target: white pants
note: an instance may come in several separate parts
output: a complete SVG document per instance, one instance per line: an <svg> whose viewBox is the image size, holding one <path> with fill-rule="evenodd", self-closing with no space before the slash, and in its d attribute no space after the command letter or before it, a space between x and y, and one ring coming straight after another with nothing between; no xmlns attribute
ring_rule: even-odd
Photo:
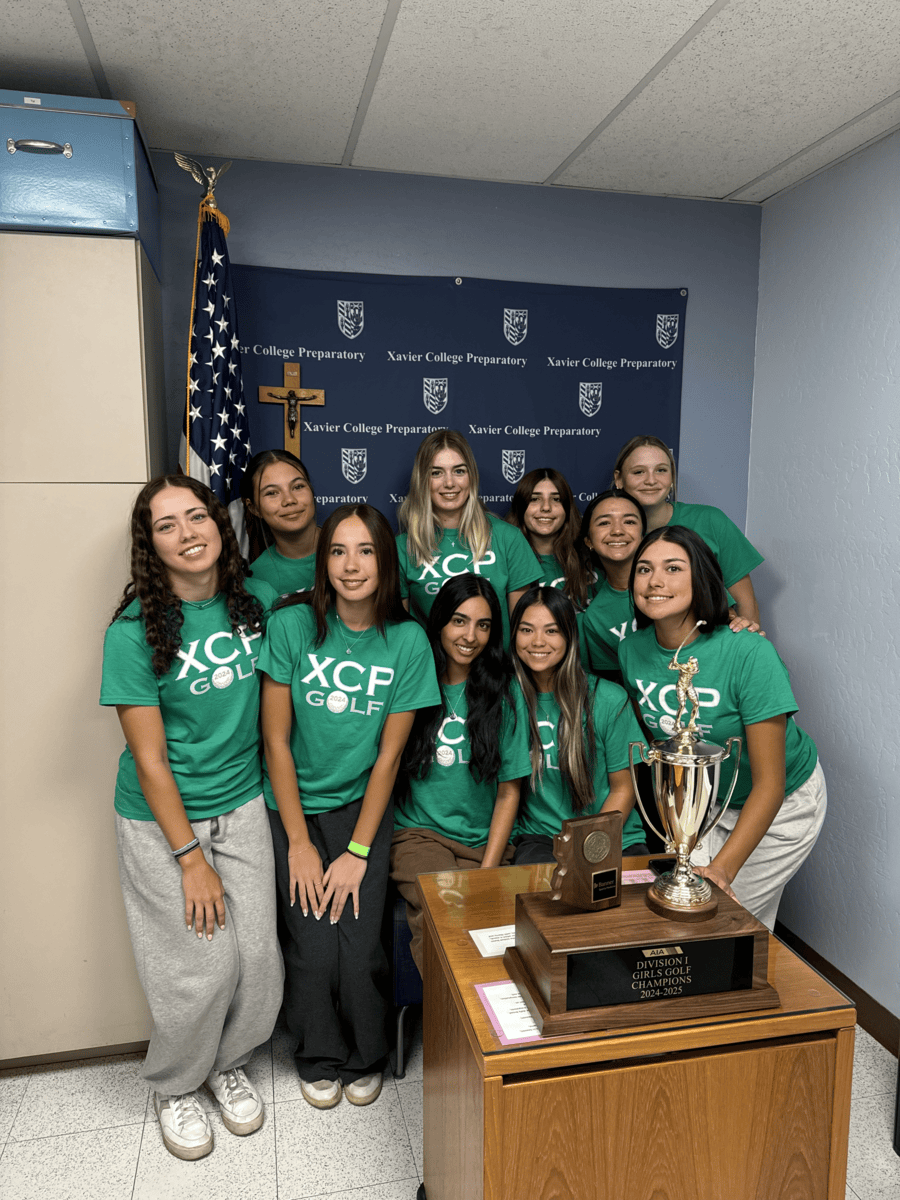
<svg viewBox="0 0 900 1200"><path fill-rule="evenodd" d="M819 762L806 782L787 796L763 838L744 864L732 883L732 889L742 905L770 929L774 928L779 903L785 885L800 867L814 846L824 819L827 803L826 781ZM729 808L713 831L703 838L703 845L691 854L692 864L704 867L718 854L740 817L742 810Z"/></svg>

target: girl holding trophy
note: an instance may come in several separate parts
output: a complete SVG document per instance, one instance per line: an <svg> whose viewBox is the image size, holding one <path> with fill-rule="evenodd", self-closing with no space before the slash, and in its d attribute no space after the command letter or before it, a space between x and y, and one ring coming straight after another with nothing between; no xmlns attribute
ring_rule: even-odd
<svg viewBox="0 0 900 1200"><path fill-rule="evenodd" d="M720 565L700 536L681 526L665 526L649 532L637 549L629 581L638 631L620 643L619 661L625 685L651 738L670 738L679 708L676 683L669 663L681 644L698 665L692 682L699 702L698 726L706 741L725 746L728 737L741 737L744 748L731 804L705 841L711 861L696 870L733 896L769 928L773 928L783 887L807 857L819 834L826 807L826 786L814 743L791 719L797 708L786 669L771 643L754 633L730 630L728 605ZM720 794L726 794L735 768L731 762L723 765Z"/></svg>

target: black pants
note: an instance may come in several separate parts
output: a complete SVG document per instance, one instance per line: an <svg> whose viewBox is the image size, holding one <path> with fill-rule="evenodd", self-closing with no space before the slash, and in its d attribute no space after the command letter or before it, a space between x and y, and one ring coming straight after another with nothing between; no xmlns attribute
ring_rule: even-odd
<svg viewBox="0 0 900 1200"><path fill-rule="evenodd" d="M327 1079L349 1083L384 1067L388 1050L385 1032L387 965L380 938L389 866L389 856L393 825L393 805L389 804L370 851L366 872L360 887L360 918L354 919L352 898L346 904L337 925L330 924L330 908L318 922L311 912L304 918L299 901L289 906L288 841L278 812L268 809L274 847L285 971L284 1011L288 1026L299 1041L295 1053L299 1077L308 1082ZM341 808L305 818L310 838L322 858L323 871L346 850L361 809L361 800Z"/></svg>

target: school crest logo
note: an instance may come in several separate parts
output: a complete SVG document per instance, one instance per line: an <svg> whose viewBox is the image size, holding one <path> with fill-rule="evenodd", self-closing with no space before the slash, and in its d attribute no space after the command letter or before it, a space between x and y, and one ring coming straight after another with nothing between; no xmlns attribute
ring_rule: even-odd
<svg viewBox="0 0 900 1200"><path fill-rule="evenodd" d="M448 378L423 378L423 402L426 408L431 414L436 415L446 407L448 400Z"/></svg>
<svg viewBox="0 0 900 1200"><path fill-rule="evenodd" d="M503 327L505 338L514 346L518 346L526 339L528 328L528 310L504 308Z"/></svg>
<svg viewBox="0 0 900 1200"><path fill-rule="evenodd" d="M602 392L603 386L602 382L579 382L579 408L586 417L593 417L600 409L602 401Z"/></svg>
<svg viewBox="0 0 900 1200"><path fill-rule="evenodd" d="M517 484L523 476L525 468L525 450L509 450L503 449L502 454L502 474L509 484Z"/></svg>
<svg viewBox="0 0 900 1200"><path fill-rule="evenodd" d="M351 449L341 448L341 466L344 477L352 484L357 485L365 478L367 471L367 448Z"/></svg>
<svg viewBox="0 0 900 1200"><path fill-rule="evenodd" d="M364 329L364 303L360 301L348 301L338 300L337 305L337 321L340 332L349 339L355 339Z"/></svg>
<svg viewBox="0 0 900 1200"><path fill-rule="evenodd" d="M656 339L659 345L665 350L670 349L678 339L679 325L679 314L657 314L656 321Z"/></svg>

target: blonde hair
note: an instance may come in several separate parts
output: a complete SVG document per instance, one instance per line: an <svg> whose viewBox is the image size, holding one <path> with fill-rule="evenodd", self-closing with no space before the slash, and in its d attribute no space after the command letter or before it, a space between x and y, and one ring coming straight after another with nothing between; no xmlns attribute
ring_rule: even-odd
<svg viewBox="0 0 900 1200"><path fill-rule="evenodd" d="M647 446L661 450L667 457L671 469L672 485L667 500L674 504L677 498L677 475L675 462L671 449L660 439L652 435L637 435L629 440L621 449L614 464L611 486L624 488L624 482L620 484L616 479L616 473L621 474L623 466L628 457L637 449Z"/></svg>
<svg viewBox="0 0 900 1200"><path fill-rule="evenodd" d="M437 554L443 530L433 513L431 498L430 475L435 456L443 450L450 450L460 455L466 466L469 478L469 493L459 525L459 541L467 546L476 562L483 559L491 543L491 528L486 512L478 497L479 477L477 465L469 443L457 430L440 430L426 436L418 448L412 469L408 494L399 507L398 518L401 530L407 531L407 553L410 560L420 566L431 561Z"/></svg>

